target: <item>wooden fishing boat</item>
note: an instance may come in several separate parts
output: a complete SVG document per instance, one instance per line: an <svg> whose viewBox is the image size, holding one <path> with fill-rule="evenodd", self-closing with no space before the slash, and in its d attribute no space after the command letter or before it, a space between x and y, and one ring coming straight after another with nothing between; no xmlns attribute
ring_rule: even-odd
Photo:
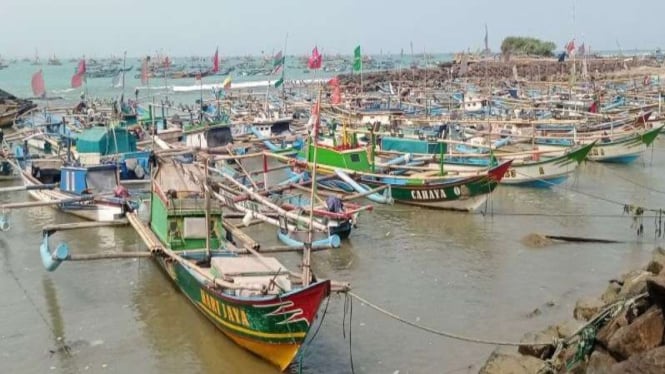
<svg viewBox="0 0 665 374"><path fill-rule="evenodd" d="M394 165L393 168L400 171L393 174L385 173L391 170L378 170L369 160L366 148L350 147L331 147L309 144L303 155L307 162L302 166L310 167L313 160L315 147L317 148L318 168L325 174L336 174L341 178L357 192L363 193L369 190L358 183L353 184L353 178L372 189L388 185L392 199L397 202L433 208L464 211L475 211L485 202L488 196L496 187L510 167L512 160L506 162L472 176L460 176L453 173L447 173L440 169L435 170L428 166L422 168Z"/></svg>
<svg viewBox="0 0 665 374"><path fill-rule="evenodd" d="M149 223L143 222L136 213L127 214L127 218L150 251L131 253L110 253L93 256L87 255L86 259L102 259L152 256L170 280L175 283L192 305L222 332L240 346L275 365L284 371L296 357L314 322L321 304L333 290L342 292L348 290L348 284L335 283L329 280L317 280L309 270L309 257L303 257L304 269L302 275L291 272L275 258L263 256L248 246L241 250L226 240L233 240L224 223L220 205L212 203L207 179L197 166L164 161L154 172L150 202ZM44 228L43 239L40 249L43 264L48 271L53 271L64 261L77 259L63 242L54 249L49 248L49 236L59 229L72 229L72 225L52 225Z"/></svg>
<svg viewBox="0 0 665 374"><path fill-rule="evenodd" d="M228 250L227 235L222 226L222 213L219 205L213 206L206 214L205 199L201 191L201 186L179 172L173 164L162 164L158 168L154 177L151 205L150 232L164 250L165 256L156 256L157 261L195 307L226 335L236 343L284 370L295 358L311 327L321 304L331 291L331 284L329 280L315 281L309 285L297 285L298 281L276 258L240 256ZM192 165L183 165L192 174L201 172ZM211 255L206 258L206 241L209 247L221 249L207 252Z"/></svg>
<svg viewBox="0 0 665 374"><path fill-rule="evenodd" d="M6 91L0 90L0 129L12 127L16 117L38 106L29 100L20 99Z"/></svg>
<svg viewBox="0 0 665 374"><path fill-rule="evenodd" d="M637 133L619 140L603 142L597 142L588 155L589 160L600 162L618 163L625 164L633 162L643 154L646 150L656 139L664 126L660 126L641 133Z"/></svg>
<svg viewBox="0 0 665 374"><path fill-rule="evenodd" d="M126 212L134 210L137 206L130 201L120 187L117 166L113 164L82 167L70 166L64 166L64 161L57 159L35 159L30 162L26 170L21 172L21 178L25 189L32 198L43 203L57 208L64 212L92 221L116 221L124 218Z"/></svg>
<svg viewBox="0 0 665 374"><path fill-rule="evenodd" d="M408 165L428 165L433 170L438 170L441 166L430 161L443 158L443 168L448 172L455 172L461 175L472 175L487 170L501 161L514 160L500 184L536 187L549 187L563 182L577 167L586 157L595 143L568 148L559 156L549 156L538 151L486 153L488 149L466 147L466 154L452 154L446 153L447 145L446 140L381 137L381 152L377 153L380 158L394 157L401 154L407 154L410 161ZM455 149L459 149L460 144L455 144Z"/></svg>

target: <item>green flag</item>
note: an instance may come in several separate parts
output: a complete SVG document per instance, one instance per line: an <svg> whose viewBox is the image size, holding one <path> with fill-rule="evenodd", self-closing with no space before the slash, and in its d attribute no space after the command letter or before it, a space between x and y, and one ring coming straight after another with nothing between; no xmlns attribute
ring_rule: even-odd
<svg viewBox="0 0 665 374"><path fill-rule="evenodd" d="M362 69L362 63L361 48L359 44L354 50L354 54L353 71L361 71Z"/></svg>
<svg viewBox="0 0 665 374"><path fill-rule="evenodd" d="M274 84L274 87L277 88L281 86L282 84L283 86L284 80L283 76L281 77L280 76L280 80L279 78Z"/></svg>

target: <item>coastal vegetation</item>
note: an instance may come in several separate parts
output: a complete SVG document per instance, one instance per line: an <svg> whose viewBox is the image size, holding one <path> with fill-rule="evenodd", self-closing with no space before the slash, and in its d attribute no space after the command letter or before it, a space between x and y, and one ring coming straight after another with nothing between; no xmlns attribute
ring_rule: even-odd
<svg viewBox="0 0 665 374"><path fill-rule="evenodd" d="M501 45L501 50L504 55L532 55L546 57L553 56L553 52L556 47L555 43L547 41L543 41L539 39L531 37L521 37L509 36L504 39Z"/></svg>

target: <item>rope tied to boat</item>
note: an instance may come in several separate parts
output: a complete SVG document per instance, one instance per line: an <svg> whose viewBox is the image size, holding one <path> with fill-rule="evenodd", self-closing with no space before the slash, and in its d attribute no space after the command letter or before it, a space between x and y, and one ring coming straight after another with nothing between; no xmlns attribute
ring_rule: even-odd
<svg viewBox="0 0 665 374"><path fill-rule="evenodd" d="M512 346L516 347L525 346L543 346L552 345L556 347L560 345L565 347L575 340L581 337L585 329L592 327L598 329L608 321L615 317L626 308L631 306L637 301L647 296L647 292L628 299L620 300L607 306L595 316L571 335L565 338L555 338L551 341L529 342L518 342L487 339L465 336L447 331L434 329L406 319L381 307L350 291L346 293L351 297L356 299L365 305L384 315L397 321L426 332L456 340L479 344L502 346Z"/></svg>

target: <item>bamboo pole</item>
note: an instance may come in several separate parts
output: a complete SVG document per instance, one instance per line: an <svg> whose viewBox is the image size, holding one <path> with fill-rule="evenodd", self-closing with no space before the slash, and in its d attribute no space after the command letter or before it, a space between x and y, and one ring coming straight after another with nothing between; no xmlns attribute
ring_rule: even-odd
<svg viewBox="0 0 665 374"><path fill-rule="evenodd" d="M105 252L94 254L70 254L66 261L84 261L97 260L116 259L139 258L144 258L151 257L154 255L148 251L142 252Z"/></svg>
<svg viewBox="0 0 665 374"><path fill-rule="evenodd" d="M52 224L44 226L42 230L49 231L65 231L70 230L91 228L102 227L108 227L123 226L128 224L128 222L125 218L121 220L108 221L90 222L79 222L60 224Z"/></svg>

